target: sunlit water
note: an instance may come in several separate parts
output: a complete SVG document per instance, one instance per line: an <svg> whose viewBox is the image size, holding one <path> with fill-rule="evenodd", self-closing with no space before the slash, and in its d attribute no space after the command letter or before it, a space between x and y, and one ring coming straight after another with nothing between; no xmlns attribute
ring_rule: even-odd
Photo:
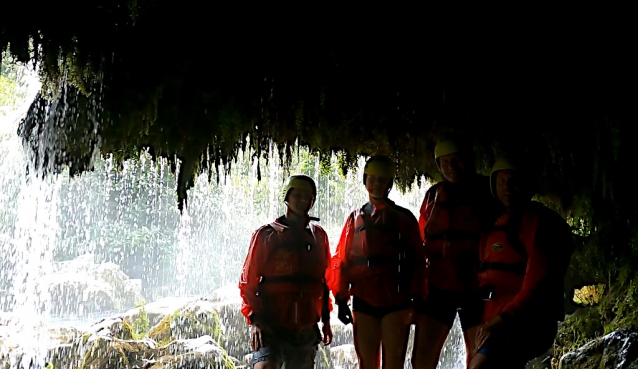
<svg viewBox="0 0 638 369"><path fill-rule="evenodd" d="M241 155L230 176L209 183L204 173L189 194L188 205L181 215L177 209L174 176L164 161L154 162L145 153L137 160L127 162L122 171L115 170L109 158L98 159L96 170L71 179L66 172L43 180L26 175L27 162L20 138L16 134L18 122L25 114L39 87L35 73L25 72L20 78L25 95L18 105L0 109L0 209L0 307L10 323L4 326L0 315L0 353L23 352L25 356L14 356L13 367L43 368L47 348L52 344L48 336L48 328L72 325L83 329L100 318L123 312L138 304L173 296L206 296L216 289L237 283L251 233L261 225L274 219L285 211L280 187L288 174L305 173L317 180L319 196L311 214L320 218L320 224L327 230L333 252L347 215L367 201L367 194L361 180L363 161L359 162L359 170L344 177L337 170L336 158L326 172L317 159L302 150L289 169L260 162L261 181L257 181L257 163L251 162L249 154ZM464 350L457 320L444 348L439 368L449 369L464 368ZM121 272L130 291L138 291L134 298L115 297L115 292L107 292L102 282L88 283L95 275ZM393 189L389 197L416 215L428 185L403 194ZM82 289L81 298L68 291L73 288ZM276 155L270 158L270 163L280 162ZM74 275L63 274L70 269Z"/></svg>

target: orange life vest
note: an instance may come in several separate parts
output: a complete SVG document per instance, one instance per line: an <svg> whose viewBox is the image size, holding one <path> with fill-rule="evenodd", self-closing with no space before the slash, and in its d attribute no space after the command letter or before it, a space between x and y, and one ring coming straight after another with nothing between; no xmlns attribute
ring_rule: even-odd
<svg viewBox="0 0 638 369"><path fill-rule="evenodd" d="M388 206L379 210L380 214L370 215L364 213L363 208L351 214L354 218L352 234L349 244L346 248L346 260L342 267L342 277L348 285L350 295L355 295L373 306L388 306L397 305L408 301L410 292L411 273L414 271L411 265L415 261L405 262L408 243L402 238L398 220L399 215L397 211Z"/></svg>
<svg viewBox="0 0 638 369"><path fill-rule="evenodd" d="M291 231L287 229L278 222L274 222L269 225L274 232L270 237L277 237L267 245L259 245L263 247L269 247L266 259L258 279L258 283L256 295L260 298L263 310L255 313L263 318L266 317L271 325L292 329L298 329L310 327L320 319L322 312L324 293L326 287L325 275L329 261L325 234L323 230L310 222L309 227L312 234L311 241L290 237Z"/></svg>
<svg viewBox="0 0 638 369"><path fill-rule="evenodd" d="M426 198L429 213L423 233L425 241L425 253L430 262L429 273L429 281L432 286L440 289L454 291L467 291L476 289L479 284L477 280L480 236L482 220L476 205L453 198L449 194L447 189L448 183L439 183L430 190Z"/></svg>
<svg viewBox="0 0 638 369"><path fill-rule="evenodd" d="M533 285L534 290L525 292L526 296L531 296L522 303L528 313L522 314L520 318L534 322L556 322L564 316L562 298L563 280L571 254L571 233L564 220L539 203L532 203L529 211L516 218L507 213L498 218L492 231L482 236L481 258L479 278L481 287L484 291L486 301L483 319L487 322L506 310L512 304L516 305L516 309L520 310L517 303L513 302L522 289L526 277L538 282ZM552 222L558 225L557 231L550 232L551 239L556 240L556 245L540 245L546 248L545 255L543 263L530 264L528 255L535 250L539 229L539 222L544 220L548 225Z"/></svg>

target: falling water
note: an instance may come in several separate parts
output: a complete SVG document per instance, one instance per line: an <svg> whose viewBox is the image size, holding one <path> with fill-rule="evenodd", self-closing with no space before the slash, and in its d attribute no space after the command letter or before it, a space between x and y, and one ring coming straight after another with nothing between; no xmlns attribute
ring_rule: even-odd
<svg viewBox="0 0 638 369"><path fill-rule="evenodd" d="M17 78L22 97L10 107L0 107L0 186L0 252L0 365L7 354L13 368L44 368L48 349L62 342L55 340L62 328L75 327L81 332L100 319L120 315L138 306L177 297L187 301L211 295L213 291L228 291L225 296L236 299L236 285L252 232L261 225L273 220L285 211L280 187L288 174L303 173L317 179L318 199L310 214L318 217L329 236L331 247L334 252L347 214L367 201L367 194L361 182L363 161L358 162L358 170L344 177L339 173L337 160L333 157L327 166L301 148L289 168L252 161L250 153L240 155L231 175L209 184L206 173L199 177L189 193L188 205L181 215L177 209L175 195L175 178L164 160L154 160L144 151L137 159L128 161L120 172L114 168L111 157L99 158L95 164L96 170L73 178L66 172L42 180L26 175L26 158L16 131L19 119L24 116L39 87L35 73L22 72ZM457 321L443 351L439 369L464 368L462 340ZM427 185L402 194L393 188L389 198L417 214ZM227 352L247 353L237 342L228 342ZM275 149L268 163L280 163ZM222 314L222 324L226 327L233 325ZM257 180L257 165L262 173L261 181ZM341 368L352 367L342 363Z"/></svg>

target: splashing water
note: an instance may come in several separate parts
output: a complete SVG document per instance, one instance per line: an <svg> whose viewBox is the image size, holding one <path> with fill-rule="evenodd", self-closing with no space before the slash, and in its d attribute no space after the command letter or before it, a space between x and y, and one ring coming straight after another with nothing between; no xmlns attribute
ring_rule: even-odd
<svg viewBox="0 0 638 369"><path fill-rule="evenodd" d="M122 171L116 171L110 158L98 158L95 163L96 170L73 178L66 172L42 180L25 174L27 163L21 140L16 134L17 126L40 87L35 73L22 72L20 82L27 93L11 107L1 107L0 114L0 210L0 309L0 365L8 358L11 368L44 368L50 348L61 345L59 332L62 328L75 327L80 333L102 318L129 314L135 307L145 303L150 313L153 305L178 300L177 308L200 297L223 296L214 302L221 306L238 299L236 285L252 232L263 224L273 220L285 211L280 187L288 173L306 173L317 181L318 199L310 214L320 217L334 251L347 215L367 201L367 194L361 182L363 159L357 171L344 177L339 173L336 157L324 168L318 159L301 148L290 169L251 161L249 152L239 158L230 176L221 179L219 184L207 182L206 173L199 177L189 193L188 205L180 216L175 199L175 178L165 160L152 160L146 152L137 159L126 162ZM439 369L464 368L463 342L457 320L442 352ZM394 188L389 197L417 215L427 187L417 187L402 195ZM244 330L236 341L229 339L224 349L238 356L248 353L238 340L245 340L248 332ZM219 314L227 337L233 337L231 316L237 316L236 310L230 315ZM149 336L152 325L159 324L149 313L150 321L143 335ZM325 356L334 360L339 349L334 345ZM277 150L273 150L268 163L278 163ZM329 367L354 367L335 361ZM352 344L351 336L346 335L342 347ZM261 165L262 181L257 181L257 165Z"/></svg>

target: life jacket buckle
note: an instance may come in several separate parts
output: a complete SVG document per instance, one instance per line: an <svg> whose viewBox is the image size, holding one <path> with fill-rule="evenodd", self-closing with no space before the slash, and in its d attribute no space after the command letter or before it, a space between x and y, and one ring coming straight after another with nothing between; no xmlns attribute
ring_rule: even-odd
<svg viewBox="0 0 638 369"><path fill-rule="evenodd" d="M494 287L490 285L486 285L488 286L482 286L480 289L480 294L483 302L484 301L493 301L494 295Z"/></svg>

